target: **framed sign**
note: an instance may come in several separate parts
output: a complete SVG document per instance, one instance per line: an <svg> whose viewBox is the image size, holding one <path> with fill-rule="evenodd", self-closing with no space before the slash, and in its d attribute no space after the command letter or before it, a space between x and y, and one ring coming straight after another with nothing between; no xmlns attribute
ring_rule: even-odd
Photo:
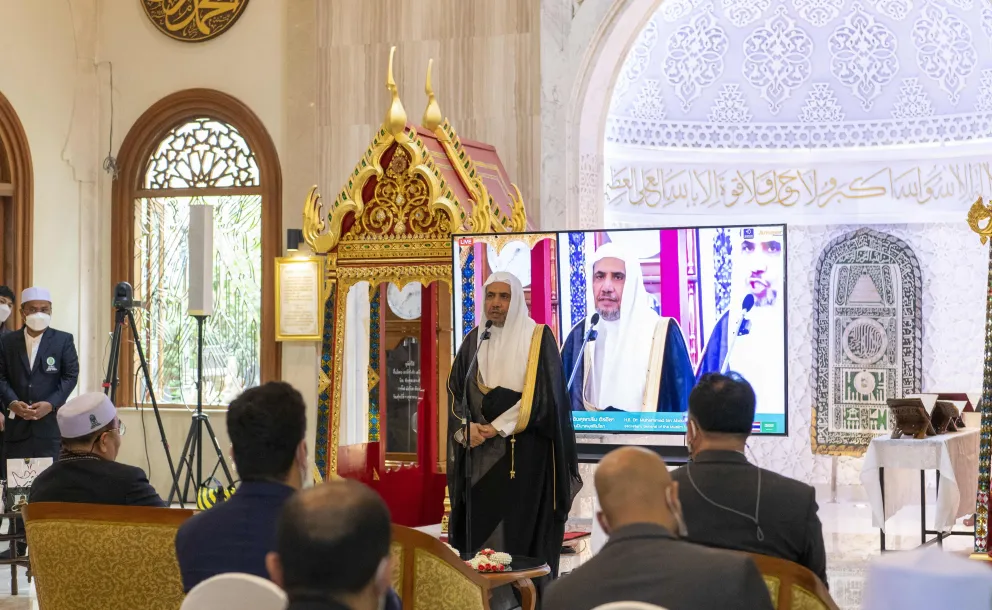
<svg viewBox="0 0 992 610"><path fill-rule="evenodd" d="M228 30L239 19L250 0L140 0L147 17L158 30L171 38L184 42L202 42L216 37Z"/></svg>
<svg viewBox="0 0 992 610"><path fill-rule="evenodd" d="M275 259L276 268L275 279L276 301L276 341L319 341L321 337L321 285L322 257L289 257Z"/></svg>

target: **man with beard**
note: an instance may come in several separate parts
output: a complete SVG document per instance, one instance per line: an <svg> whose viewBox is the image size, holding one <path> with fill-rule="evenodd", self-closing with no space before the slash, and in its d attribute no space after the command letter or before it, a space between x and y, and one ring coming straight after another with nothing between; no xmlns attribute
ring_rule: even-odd
<svg viewBox="0 0 992 610"><path fill-rule="evenodd" d="M694 380L692 366L681 330L676 320L658 315L653 309L642 279L640 261L624 252L613 242L598 248L591 260L591 292L596 314L576 324L569 333L562 349L563 368L570 374L577 362L579 367L569 391L572 411L684 412ZM582 344L595 315L599 316L596 339L587 343L583 352Z"/></svg>
<svg viewBox="0 0 992 610"><path fill-rule="evenodd" d="M528 556L547 562L556 577L565 524L574 497L580 487L574 434L565 389L565 380L555 338L547 326L535 323L528 315L522 284L513 274L501 272L489 276L484 288L483 326L472 329L460 348L449 375L448 480L452 506L449 525L450 543L462 552L490 548L510 554ZM471 450L471 539L466 541L466 453ZM464 416L469 418L469 439L464 436ZM478 351L477 364L472 361Z"/></svg>
<svg viewBox="0 0 992 610"><path fill-rule="evenodd" d="M734 229L736 238L732 255L733 267L729 309L717 321L704 348L696 374L697 381L708 373L725 373L733 371L748 381L757 396L757 412L780 414L785 412L784 333L783 253L784 233L782 225Z"/></svg>

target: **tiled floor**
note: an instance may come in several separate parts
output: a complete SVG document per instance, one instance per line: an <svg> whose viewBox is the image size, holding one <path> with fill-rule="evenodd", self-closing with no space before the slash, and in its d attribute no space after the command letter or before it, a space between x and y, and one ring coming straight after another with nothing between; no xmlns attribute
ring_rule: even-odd
<svg viewBox="0 0 992 610"><path fill-rule="evenodd" d="M822 498L820 505L820 517L823 524L831 594L842 610L859 610L868 562L880 554L878 530L872 528L870 511L865 503L846 501L834 503ZM919 509L907 508L890 521L887 549L910 549L920 544ZM10 596L9 570L0 570L0 610L33 610L37 608L34 586L26 584L26 571L22 567L19 571L20 596ZM973 540L970 536L955 536L944 542L944 551L966 554L971 552ZM580 543L579 554L562 557L561 568L563 572L570 571L590 556L589 543ZM934 508L930 505L928 512L932 517ZM959 523L956 529L964 529Z"/></svg>

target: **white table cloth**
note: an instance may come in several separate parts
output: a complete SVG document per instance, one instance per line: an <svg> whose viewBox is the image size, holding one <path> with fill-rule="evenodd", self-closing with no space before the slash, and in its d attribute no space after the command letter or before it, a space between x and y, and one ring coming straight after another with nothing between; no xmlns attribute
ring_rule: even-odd
<svg viewBox="0 0 992 610"><path fill-rule="evenodd" d="M910 438L892 439L888 435L872 440L865 456L860 477L866 492L873 517L873 526L884 529L884 522L905 506L918 505L920 501L920 470L939 470L940 474L934 529L940 531L948 531L957 519L975 512L978 476L979 432L977 428L968 428L962 431L919 439ZM885 489L884 512L880 485L879 468L884 468Z"/></svg>
<svg viewBox="0 0 992 610"><path fill-rule="evenodd" d="M887 554L873 561L869 568L862 603L862 610L988 610L992 605L992 579L988 565L935 549L929 549Z"/></svg>

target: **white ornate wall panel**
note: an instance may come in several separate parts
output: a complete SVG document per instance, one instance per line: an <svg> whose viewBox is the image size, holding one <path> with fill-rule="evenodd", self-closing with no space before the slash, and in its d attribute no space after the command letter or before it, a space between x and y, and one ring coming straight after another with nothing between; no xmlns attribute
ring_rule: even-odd
<svg viewBox="0 0 992 610"><path fill-rule="evenodd" d="M769 0L670 0L662 4L632 45L614 88L606 138L611 143L684 148L825 148L961 141L992 137L992 6L969 0L794 0L775 3Z"/></svg>

